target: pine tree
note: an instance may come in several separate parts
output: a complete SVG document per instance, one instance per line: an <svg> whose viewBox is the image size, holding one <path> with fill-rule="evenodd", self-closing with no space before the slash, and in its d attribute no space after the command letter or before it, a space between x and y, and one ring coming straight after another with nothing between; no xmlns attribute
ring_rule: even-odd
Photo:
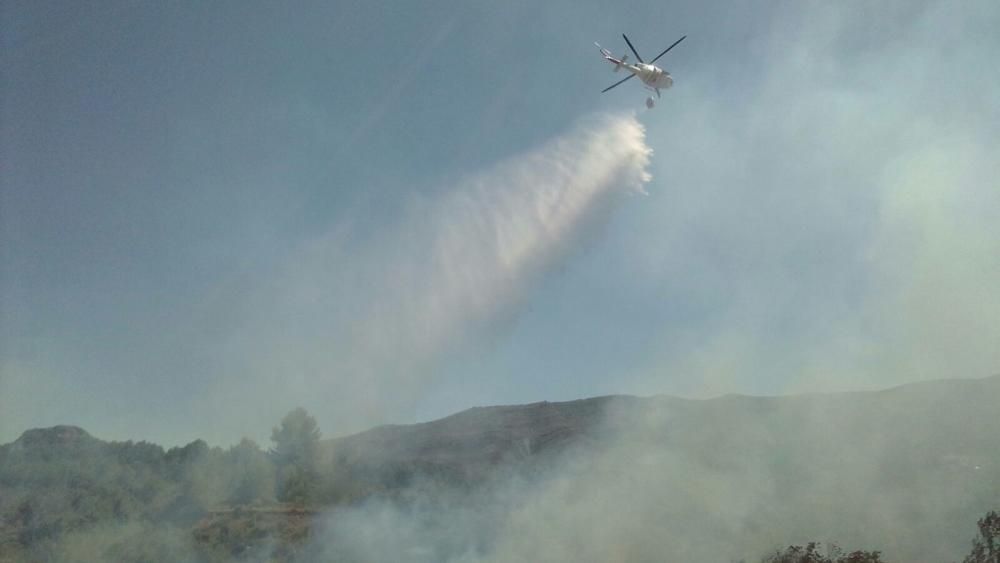
<svg viewBox="0 0 1000 563"><path fill-rule="evenodd" d="M278 500L305 503L312 496L318 480L318 450L320 433L315 420L305 409L299 407L287 414L282 420L280 426L273 429L271 439L275 444L269 453L278 469Z"/></svg>
<svg viewBox="0 0 1000 563"><path fill-rule="evenodd" d="M980 535L973 540L973 548L969 555L964 559L962 563L1000 563L1000 513L991 511L977 522Z"/></svg>

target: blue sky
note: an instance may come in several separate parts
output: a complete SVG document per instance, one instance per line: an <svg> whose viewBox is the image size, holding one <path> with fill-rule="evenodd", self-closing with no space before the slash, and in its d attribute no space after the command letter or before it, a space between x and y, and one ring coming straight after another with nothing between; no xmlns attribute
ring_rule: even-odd
<svg viewBox="0 0 1000 563"><path fill-rule="evenodd" d="M529 2L481 3L102 3L8 2L2 9L3 82L0 182L0 441L10 441L28 427L75 423L104 438L228 444L246 435L262 441L283 413L300 404L313 412L328 435L439 416L474 405L566 399L610 393L671 394L774 393L870 388L929 378L986 376L1000 371L1000 226L1000 111L996 105L999 8L992 2L821 3ZM490 286L499 272L466 234L482 218L519 224L496 206L513 192L509 211L527 208L549 179L532 159L562 157L575 181L590 181L584 167L631 158L620 148L633 140L599 115L628 123L634 111L651 154L645 191L602 200L589 220L572 221L565 236L542 240L545 229L521 230L539 254L481 301L447 288ZM591 42L623 53L622 31L649 57L685 34L689 38L661 61L675 76L675 86L652 112L643 108L644 91L633 83L600 95L615 78ZM448 240L433 255L453 270L435 269L422 242ZM578 140L599 132L605 148ZM427 340L438 325L446 338Z"/></svg>

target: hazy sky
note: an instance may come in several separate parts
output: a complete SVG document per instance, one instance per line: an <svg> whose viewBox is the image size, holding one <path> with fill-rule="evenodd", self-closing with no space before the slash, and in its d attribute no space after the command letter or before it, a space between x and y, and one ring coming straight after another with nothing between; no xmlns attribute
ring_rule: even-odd
<svg viewBox="0 0 1000 563"><path fill-rule="evenodd" d="M300 404L316 415L326 436L439 416L474 405L558 400L612 393L708 395L869 388L923 379L984 376L1000 372L1000 77L1000 5L991 0L904 2L322 2L104 3L4 2L0 16L2 67L0 159L0 443L30 427L77 423L101 438L181 443L200 437L224 446L245 435L264 441L283 413ZM623 31L648 58L684 34L689 37L661 61L676 81L653 112L642 108L646 92L632 82L603 95L599 91L617 79L591 42L624 53Z"/></svg>

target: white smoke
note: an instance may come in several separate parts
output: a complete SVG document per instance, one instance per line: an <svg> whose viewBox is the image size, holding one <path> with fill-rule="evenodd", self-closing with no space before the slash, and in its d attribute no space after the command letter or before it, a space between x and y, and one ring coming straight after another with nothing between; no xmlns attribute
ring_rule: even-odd
<svg viewBox="0 0 1000 563"><path fill-rule="evenodd" d="M666 397L605 402L595 427L578 435L574 445L557 453L542 450L518 459L513 467L495 463L492 478L472 485L415 479L409 488L386 495L376 493L360 503L333 507L316 523L307 561L389 561L470 563L652 561L754 561L785 546L813 541L837 543L848 549L881 550L887 561L952 561L966 550L976 519L996 505L1000 465L996 445L1000 421L993 413L1000 396L1000 377L987 380L926 383L872 393L822 394L775 398L729 396L700 402ZM496 440L480 425L484 458ZM565 411L534 430L552 429L552 419L573 420ZM429 456L412 467L428 467Z"/></svg>

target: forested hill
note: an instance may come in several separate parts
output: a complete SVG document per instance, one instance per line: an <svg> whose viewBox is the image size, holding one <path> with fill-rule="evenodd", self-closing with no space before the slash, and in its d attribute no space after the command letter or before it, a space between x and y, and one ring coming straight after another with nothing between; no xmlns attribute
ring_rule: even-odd
<svg viewBox="0 0 1000 563"><path fill-rule="evenodd" d="M249 440L225 449L197 440L185 446L166 449L147 442L106 442L73 425L29 430L14 442L0 446L0 561L41 560L211 560L308 557L311 514L333 507L359 507L374 498L402 498L397 493L428 482L465 491L494 485L501 476L521 470L550 479L555 472L580 478L581 468L595 467L618 480L597 482L595 488L648 487L652 497L675 486L682 490L707 475L726 490L753 491L752 507L768 519L764 529L787 529L789 544L805 530L826 529L836 539L907 556L924 553L920 560L956 560L968 544L975 520L1000 504L1000 378L941 381L907 385L882 391L781 397L726 396L708 400L611 396L567 402L476 408L428 423L380 427L351 436L322 440L314 419L299 408L280 421L266 450ZM683 506L687 523L722 509L709 494ZM642 464L663 468L652 482L633 470ZM622 489L623 495L642 497L641 491Z"/></svg>
<svg viewBox="0 0 1000 563"><path fill-rule="evenodd" d="M962 471L974 468L1000 470L1000 375L987 378L921 382L879 391L768 397L729 395L707 400L689 400L666 396L649 397L610 396L564 402L474 408L423 424L382 426L355 435L324 441L324 448L335 463L348 467L376 468L398 465L419 466L468 478L480 478L500 461L521 460L582 443L598 447L609 439L615 442L647 441L649 447L666 448L701 456L712 455L724 457L735 451L767 452L783 446L824 456L835 450L903 465L921 462Z"/></svg>

